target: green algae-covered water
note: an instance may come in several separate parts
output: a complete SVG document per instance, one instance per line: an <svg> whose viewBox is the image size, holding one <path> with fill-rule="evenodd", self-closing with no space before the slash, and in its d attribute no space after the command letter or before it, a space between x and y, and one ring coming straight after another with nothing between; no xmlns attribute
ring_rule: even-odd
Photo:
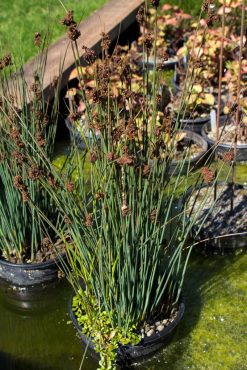
<svg viewBox="0 0 247 370"><path fill-rule="evenodd" d="M192 257L185 282L184 293L186 304L186 310L185 315L168 347L144 363L137 365L137 369L150 370L183 370L187 369L204 370L242 370L247 369L247 264L247 255L241 255L232 257L218 256L207 258L194 253ZM18 294L1 286L0 295L0 370L79 370L80 364L83 354L83 348L72 325L67 323L69 319L67 311L68 302L71 292L70 287L64 282L59 282L40 291L35 291L30 294L22 292L22 300L18 300ZM86 358L82 366L82 370L95 370L98 366L92 359Z"/></svg>
<svg viewBox="0 0 247 370"><path fill-rule="evenodd" d="M202 257L199 253L194 252L191 258L185 281L184 292L186 307L185 315L168 347L143 363L135 365L137 369L150 370L242 370L247 368L247 255ZM69 319L68 312L68 301L72 292L70 287L64 280L43 289L31 291L14 291L5 286L0 286L0 370L79 370L84 350ZM247 165L239 165L236 172L238 182L243 183L247 182ZM55 159L54 164L60 169L66 158L68 150L61 147L58 151L60 155ZM97 370L97 364L90 358L86 356L81 367L82 370ZM90 172L90 165L85 169Z"/></svg>

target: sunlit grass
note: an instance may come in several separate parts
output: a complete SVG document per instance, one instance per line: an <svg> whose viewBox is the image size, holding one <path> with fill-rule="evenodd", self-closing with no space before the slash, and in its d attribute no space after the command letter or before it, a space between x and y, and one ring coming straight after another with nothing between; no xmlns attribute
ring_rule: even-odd
<svg viewBox="0 0 247 370"><path fill-rule="evenodd" d="M34 33L37 32L45 33L49 27L54 41L66 31L59 21L64 17L65 11L59 0L14 0L16 1L0 0L0 55L7 52L12 52L15 56L22 57L23 61L27 61L30 57L34 56L37 51L33 43ZM78 22L88 16L98 8L104 4L108 0L63 0L66 9L74 9L75 18Z"/></svg>

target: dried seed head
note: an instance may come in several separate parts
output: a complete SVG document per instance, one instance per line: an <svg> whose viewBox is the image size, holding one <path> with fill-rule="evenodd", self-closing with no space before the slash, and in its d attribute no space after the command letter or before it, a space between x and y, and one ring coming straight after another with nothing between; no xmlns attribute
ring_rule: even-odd
<svg viewBox="0 0 247 370"><path fill-rule="evenodd" d="M157 209L153 209L150 214L150 217L151 221L155 221L157 218Z"/></svg>
<svg viewBox="0 0 247 370"><path fill-rule="evenodd" d="M111 162L112 161L114 160L114 153L112 152L108 152L106 158L107 156L107 160Z"/></svg>
<svg viewBox="0 0 247 370"><path fill-rule="evenodd" d="M148 165L144 165L143 170L143 175L144 177L148 177L151 171L151 167Z"/></svg>
<svg viewBox="0 0 247 370"><path fill-rule="evenodd" d="M121 166L128 165L132 165L134 161L134 156L126 155L124 156L119 158L115 161Z"/></svg>
<svg viewBox="0 0 247 370"><path fill-rule="evenodd" d="M16 175L15 177L14 175L13 182L14 186L19 190L21 190L21 191L26 189L26 187L22 180L22 177L20 175Z"/></svg>
<svg viewBox="0 0 247 370"><path fill-rule="evenodd" d="M29 171L29 178L33 180L37 180L41 178L42 174L42 170L39 168L35 166L32 166Z"/></svg>
<svg viewBox="0 0 247 370"><path fill-rule="evenodd" d="M66 215L64 217L64 223L68 225L71 225L72 223L71 219Z"/></svg>
<svg viewBox="0 0 247 370"><path fill-rule="evenodd" d="M48 247L52 244L49 238L50 237L45 237L44 239L43 237L42 244L44 247Z"/></svg>
<svg viewBox="0 0 247 370"><path fill-rule="evenodd" d="M225 152L223 155L223 161L227 163L232 162L233 158L233 154L230 150L229 152Z"/></svg>
<svg viewBox="0 0 247 370"><path fill-rule="evenodd" d="M207 12L211 10L210 9L214 8L215 4L214 5L214 0L204 0L203 4L202 5L202 10Z"/></svg>
<svg viewBox="0 0 247 370"><path fill-rule="evenodd" d="M28 192L24 190L20 193L22 194L22 199L24 203L27 203L29 199L28 194Z"/></svg>
<svg viewBox="0 0 247 370"><path fill-rule="evenodd" d="M108 51L111 43L111 41L109 37L109 35L104 32L101 33L102 38L101 45L102 49L106 52Z"/></svg>
<svg viewBox="0 0 247 370"><path fill-rule="evenodd" d="M49 122L49 116L45 114L43 118L43 124L45 127L48 126Z"/></svg>
<svg viewBox="0 0 247 370"><path fill-rule="evenodd" d="M135 138L136 134L136 126L133 120L130 119L128 122L127 127L126 125L125 135L126 135L128 139L133 140Z"/></svg>
<svg viewBox="0 0 247 370"><path fill-rule="evenodd" d="M157 0L151 0L151 5L157 9L159 5L159 2L161 1Z"/></svg>
<svg viewBox="0 0 247 370"><path fill-rule="evenodd" d="M0 70L1 70L8 66L12 65L12 61L11 54L7 54L2 58L0 58Z"/></svg>
<svg viewBox="0 0 247 370"><path fill-rule="evenodd" d="M73 10L69 10L63 19L62 18L61 24L66 26L67 27L73 26L77 24L76 23L74 20L73 14Z"/></svg>
<svg viewBox="0 0 247 370"><path fill-rule="evenodd" d="M34 45L38 47L40 47L42 43L42 41L41 34L38 32L36 32L34 36Z"/></svg>
<svg viewBox="0 0 247 370"><path fill-rule="evenodd" d="M96 152L95 151L91 151L89 154L89 159L90 163L95 164L96 160L97 162L98 157Z"/></svg>
<svg viewBox="0 0 247 370"><path fill-rule="evenodd" d="M210 183L214 178L214 174L213 174L212 170L211 170L207 167L203 167L201 170L201 172L203 176L204 180L206 183Z"/></svg>
<svg viewBox="0 0 247 370"><path fill-rule="evenodd" d="M74 186L73 182L69 181L65 183L65 187L68 192L73 192L74 188Z"/></svg>
<svg viewBox="0 0 247 370"><path fill-rule="evenodd" d="M44 134L42 132L38 132L36 136L36 139L38 144L41 148L45 147L46 142L45 139Z"/></svg>
<svg viewBox="0 0 247 370"><path fill-rule="evenodd" d="M88 213L90 214L87 214L85 221L85 226L87 227L91 227L93 224L93 213Z"/></svg>
<svg viewBox="0 0 247 370"><path fill-rule="evenodd" d="M83 51L84 49L84 53L83 57L87 64L91 65L92 64L96 61L97 57L95 51L85 46L82 46Z"/></svg>
<svg viewBox="0 0 247 370"><path fill-rule="evenodd" d="M68 37L71 41L75 41L80 37L81 33L77 27L76 25L71 25L73 26L70 26L67 33Z"/></svg>
<svg viewBox="0 0 247 370"><path fill-rule="evenodd" d="M215 22L219 20L219 15L213 13L209 13L208 18L206 21L208 27L212 26L214 23Z"/></svg>
<svg viewBox="0 0 247 370"><path fill-rule="evenodd" d="M80 119L80 113L76 112L71 112L68 117L71 122L74 122Z"/></svg>
<svg viewBox="0 0 247 370"><path fill-rule="evenodd" d="M126 204L123 204L121 208L122 217L123 216L125 217L131 214L131 210L130 209Z"/></svg>
<svg viewBox="0 0 247 370"><path fill-rule="evenodd" d="M153 37L151 33L150 32L143 38L143 42L146 47L146 48L148 51L152 49L153 43Z"/></svg>
<svg viewBox="0 0 247 370"><path fill-rule="evenodd" d="M104 193L100 191L95 194L95 198L96 200L100 200L104 198Z"/></svg>
<svg viewBox="0 0 247 370"><path fill-rule="evenodd" d="M18 151L16 151L12 153L12 157L16 159L16 160L19 165L23 163L25 159L22 153Z"/></svg>
<svg viewBox="0 0 247 370"><path fill-rule="evenodd" d="M136 19L139 24L142 25L145 23L145 7L143 6L141 6L138 11L137 16L136 14Z"/></svg>
<svg viewBox="0 0 247 370"><path fill-rule="evenodd" d="M49 173L47 177L48 182L51 187L53 188L57 188L57 182L52 173Z"/></svg>

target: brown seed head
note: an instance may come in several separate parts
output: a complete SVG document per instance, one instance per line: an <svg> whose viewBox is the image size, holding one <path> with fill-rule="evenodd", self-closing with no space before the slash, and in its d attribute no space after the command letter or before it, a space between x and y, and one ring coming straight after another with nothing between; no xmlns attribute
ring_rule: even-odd
<svg viewBox="0 0 247 370"><path fill-rule="evenodd" d="M81 33L77 27L76 25L71 25L73 26L70 26L67 32L68 37L71 41L75 41L80 37Z"/></svg>
<svg viewBox="0 0 247 370"><path fill-rule="evenodd" d="M212 171L207 167L203 167L201 170L201 172L203 176L204 180L206 183L210 183L214 178L214 175Z"/></svg>
<svg viewBox="0 0 247 370"><path fill-rule="evenodd" d="M42 170L39 168L35 166L32 166L29 171L29 178L33 180L37 180L41 178L42 174Z"/></svg>
<svg viewBox="0 0 247 370"><path fill-rule="evenodd" d="M159 0L151 0L151 5L157 9L159 5Z"/></svg>
<svg viewBox="0 0 247 370"><path fill-rule="evenodd" d="M27 203L29 199L28 192L24 190L21 192L23 202L26 203Z"/></svg>
<svg viewBox="0 0 247 370"><path fill-rule="evenodd" d="M57 182L52 173L49 173L47 178L49 185L53 188L57 188Z"/></svg>
<svg viewBox="0 0 247 370"><path fill-rule="evenodd" d="M74 188L74 186L73 182L69 181L65 183L65 187L68 192L73 192Z"/></svg>
<svg viewBox="0 0 247 370"><path fill-rule="evenodd" d="M90 214L87 214L85 221L85 226L87 227L91 227L93 224L93 213L88 213Z"/></svg>
<svg viewBox="0 0 247 370"><path fill-rule="evenodd" d="M107 52L109 49L111 42L111 41L109 37L109 35L104 32L101 33L102 38L101 45L102 49Z"/></svg>
<svg viewBox="0 0 247 370"><path fill-rule="evenodd" d="M150 217L151 221L155 221L157 218L157 209L153 209L150 214Z"/></svg>
<svg viewBox="0 0 247 370"><path fill-rule="evenodd" d="M85 46L82 46L83 51L84 49L84 53L83 57L87 64L91 65L92 64L96 61L97 57L95 51Z"/></svg>
<svg viewBox="0 0 247 370"><path fill-rule="evenodd" d="M145 24L145 7L143 6L142 5L139 9L137 14L136 17L137 22L141 25Z"/></svg>
<svg viewBox="0 0 247 370"><path fill-rule="evenodd" d="M96 151L91 151L89 154L89 159L90 163L95 164L96 160L97 162L98 157Z"/></svg>
<svg viewBox="0 0 247 370"><path fill-rule="evenodd" d="M73 26L77 24L76 23L74 20L73 14L73 10L69 10L63 19L62 18L61 24L66 26L67 27Z"/></svg>
<svg viewBox="0 0 247 370"><path fill-rule="evenodd" d="M38 47L40 47L42 43L42 41L41 34L38 32L36 32L34 36L34 45Z"/></svg>
<svg viewBox="0 0 247 370"><path fill-rule="evenodd" d="M108 152L106 158L107 156L107 160L111 162L112 161L114 160L114 153L112 152Z"/></svg>
<svg viewBox="0 0 247 370"><path fill-rule="evenodd" d="M224 162L228 163L232 161L233 159L233 154L230 150L229 152L225 152L223 155L223 158Z"/></svg>

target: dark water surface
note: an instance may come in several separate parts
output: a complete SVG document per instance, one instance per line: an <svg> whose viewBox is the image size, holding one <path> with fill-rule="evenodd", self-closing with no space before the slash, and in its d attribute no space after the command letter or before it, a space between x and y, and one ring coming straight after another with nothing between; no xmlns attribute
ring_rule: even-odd
<svg viewBox="0 0 247 370"><path fill-rule="evenodd" d="M209 370L242 370L247 369L247 309L247 255L231 257L217 256L208 258L196 255L191 260L184 289L186 304L186 313L170 345L154 357L141 364L137 365L137 369L164 370L204 369ZM83 354L83 348L72 325L68 323L68 300L72 291L69 286L64 280L40 290L19 292L11 290L7 287L1 285L0 294L0 370L79 370L80 364ZM95 370L98 366L90 359L86 357L81 370Z"/></svg>

